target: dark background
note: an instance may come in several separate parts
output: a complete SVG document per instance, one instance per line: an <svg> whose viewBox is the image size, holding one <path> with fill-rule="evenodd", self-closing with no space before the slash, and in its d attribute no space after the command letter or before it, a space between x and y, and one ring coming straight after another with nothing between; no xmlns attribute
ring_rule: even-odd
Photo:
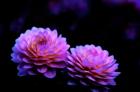
<svg viewBox="0 0 140 92"><path fill-rule="evenodd" d="M114 55L120 65L118 70L122 74L116 78L117 85L111 88L110 92L128 92L132 90L132 92L140 92L137 90L139 86L140 87L139 83L140 73L140 60L139 56L140 46L139 42L140 36L139 37L140 31L139 33L140 27L140 11L136 11L136 10L132 4L114 5L108 5L103 3L99 0L90 0L89 7L89 12L86 16L82 18L78 18L76 15L69 11L65 13L62 13L58 15L54 15L50 14L48 9L46 6L48 2L47 0L40 0L36 1L32 0L27 0L21 1L6 1L4 2L0 1L0 59L1 57L0 64L0 90L5 89L0 92L5 92L6 90L25 91L29 90L33 91L35 90L41 92L54 92L58 91L63 92L90 92L89 90L81 86L71 87L66 86L64 77L60 75L52 81L41 76L32 76L18 77L17 74L16 64L12 63L10 54L12 53L11 49L15 43L15 39L22 33L29 29L33 26L40 27L49 27L52 29L57 29L59 34L63 34L63 36L67 38L67 42L72 46L70 47L75 47L76 45L95 44L96 46L99 45L104 49L108 50L110 53ZM133 40L129 39L128 40L124 34L126 29L129 24L134 24L137 31L136 30L137 37ZM70 26L76 23L75 29L71 31ZM19 18L21 18L21 22L17 22Z"/></svg>

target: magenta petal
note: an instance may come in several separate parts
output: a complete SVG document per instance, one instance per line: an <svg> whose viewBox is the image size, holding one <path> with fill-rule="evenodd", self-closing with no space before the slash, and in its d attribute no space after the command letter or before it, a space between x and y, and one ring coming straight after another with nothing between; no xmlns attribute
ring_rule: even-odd
<svg viewBox="0 0 140 92"><path fill-rule="evenodd" d="M107 85L107 82L101 81L98 82L98 83L103 85Z"/></svg>
<svg viewBox="0 0 140 92"><path fill-rule="evenodd" d="M87 83L83 82L85 81L80 81L81 84L85 86L88 86Z"/></svg>
<svg viewBox="0 0 140 92"><path fill-rule="evenodd" d="M115 64L106 71L111 72L112 72L116 70L117 69L119 64Z"/></svg>
<svg viewBox="0 0 140 92"><path fill-rule="evenodd" d="M114 78L116 78L120 73L115 71L118 69L118 65L120 65L116 63L116 59L115 61L113 54L112 56L109 56L109 52L105 50L101 50L103 49L99 46L96 47L92 45L87 45L83 46L76 46L76 48L72 48L70 49L71 53L67 56L67 69L69 76L78 80L80 80L83 85L85 85L86 82L87 84L88 85L92 85L88 82L85 81L90 81L94 86L94 84L98 86L99 85L106 86L111 85L115 85L115 81Z"/></svg>
<svg viewBox="0 0 140 92"><path fill-rule="evenodd" d="M69 71L68 75L69 73L69 77L70 75L73 79L75 76L71 73Z"/></svg>
<svg viewBox="0 0 140 92"><path fill-rule="evenodd" d="M71 72L76 73L75 69L68 67L66 68Z"/></svg>
<svg viewBox="0 0 140 92"><path fill-rule="evenodd" d="M89 75L85 76L92 81L97 81L91 76L87 76Z"/></svg>
<svg viewBox="0 0 140 92"><path fill-rule="evenodd" d="M26 71L22 70L20 70L17 75L20 76L24 76L28 73Z"/></svg>
<svg viewBox="0 0 140 92"><path fill-rule="evenodd" d="M27 70L23 68L23 64L22 63L17 66L17 70L21 71L25 70Z"/></svg>
<svg viewBox="0 0 140 92"><path fill-rule="evenodd" d="M47 28L40 28L32 27L32 29L28 30L24 33L19 36L16 40L16 42L13 48L12 49L13 53L11 54L12 60L13 62L18 64L17 68L20 72L18 74L19 76L26 75L26 74L33 75L43 73L46 77L51 78L55 77L56 73L57 72L52 70L48 71L48 69L63 68L66 66L64 60L65 62L69 46L66 41L66 38L65 38L60 35L59 37L56 30L52 31L51 29ZM42 66L47 66L46 68Z"/></svg>
<svg viewBox="0 0 140 92"><path fill-rule="evenodd" d="M54 70L50 70L44 73L44 75L45 77L50 78L54 78L56 75L56 71Z"/></svg>
<svg viewBox="0 0 140 92"><path fill-rule="evenodd" d="M67 56L67 58L69 61L70 62L75 60L71 57L71 56Z"/></svg>
<svg viewBox="0 0 140 92"><path fill-rule="evenodd" d="M74 66L74 65L71 61L67 61L68 64Z"/></svg>
<svg viewBox="0 0 140 92"><path fill-rule="evenodd" d="M28 69L32 68L33 66L27 64L23 66L23 68Z"/></svg>
<svg viewBox="0 0 140 92"><path fill-rule="evenodd" d="M53 68L63 68L67 65L63 62L52 62L54 63L50 63L49 66Z"/></svg>
<svg viewBox="0 0 140 92"><path fill-rule="evenodd" d="M73 81L69 81L68 80L67 85L72 86L78 85Z"/></svg>
<svg viewBox="0 0 140 92"><path fill-rule="evenodd" d="M83 78L83 76L79 74L76 74L75 77L79 78Z"/></svg>
<svg viewBox="0 0 140 92"><path fill-rule="evenodd" d="M114 77L119 75L121 73L119 72L113 72L109 74L109 76L113 76Z"/></svg>
<svg viewBox="0 0 140 92"><path fill-rule="evenodd" d="M81 72L83 72L83 70L78 67L74 67L76 71Z"/></svg>
<svg viewBox="0 0 140 92"><path fill-rule="evenodd" d="M38 66L44 65L41 63L35 63L37 62L33 63Z"/></svg>
<svg viewBox="0 0 140 92"><path fill-rule="evenodd" d="M26 72L30 75L35 75L37 74L32 71L31 71Z"/></svg>
<svg viewBox="0 0 140 92"><path fill-rule="evenodd" d="M16 63L20 63L20 62L17 58L17 54L13 53L11 54L12 60L12 61Z"/></svg>
<svg viewBox="0 0 140 92"><path fill-rule="evenodd" d="M110 80L109 83L110 85L114 85L115 87L116 83L114 80Z"/></svg>
<svg viewBox="0 0 140 92"><path fill-rule="evenodd" d="M45 73L47 71L47 67L40 67L42 68L37 68L37 71L40 73Z"/></svg>
<svg viewBox="0 0 140 92"><path fill-rule="evenodd" d="M28 59L26 58L21 59L24 61L22 62L29 63L30 63Z"/></svg>
<svg viewBox="0 0 140 92"><path fill-rule="evenodd" d="M89 67L93 65L89 62L88 61L87 59L86 59L82 61L82 65L86 67Z"/></svg>
<svg viewBox="0 0 140 92"><path fill-rule="evenodd" d="M97 89L91 89L91 92L99 92L99 90Z"/></svg>

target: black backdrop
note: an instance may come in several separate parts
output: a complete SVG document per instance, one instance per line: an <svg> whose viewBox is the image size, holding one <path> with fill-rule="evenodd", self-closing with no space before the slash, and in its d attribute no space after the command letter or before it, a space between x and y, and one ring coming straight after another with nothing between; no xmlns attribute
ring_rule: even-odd
<svg viewBox="0 0 140 92"><path fill-rule="evenodd" d="M1 2L0 13L0 59L1 57L0 64L0 90L4 89L5 91L0 92L5 92L6 90L25 91L31 90L32 91L54 92L58 91L63 92L72 92L70 91L77 92L75 91L82 92L91 92L87 89L79 86L75 87L69 87L64 84L62 80L61 82L62 77L60 74L55 80L50 80L40 76L33 76L17 77L17 71L16 66L11 60L10 54L12 53L11 48L15 43L15 39L23 32L27 29L29 29L33 26L40 27L49 27L52 29L57 29L59 34L63 34L63 36L67 37L67 41L73 48L77 45L92 44L99 45L103 47L103 49L107 49L110 53L114 55L120 65L118 70L122 74L116 79L117 85L111 89L111 92L128 92L132 89L132 92L139 92L135 91L139 86L140 63L139 54L140 47L139 40L139 34L140 26L139 28L140 19L140 15L139 11L136 11L134 7L130 4L122 5L114 5L110 6L103 3L99 0L90 0L90 9L88 15L80 19L75 15L71 12L64 13L57 16L51 15L46 7L48 0L40 0L36 1L30 0L26 0L24 1L17 1L19 2L9 1ZM136 24L137 26L137 37L135 40L131 40L125 39L124 32L129 23ZM14 24L18 31L11 28L11 23L18 20L19 17L23 18L23 22L21 23ZM75 22L77 26L74 31L69 30L70 25L74 24ZM18 26L22 28L18 28Z"/></svg>

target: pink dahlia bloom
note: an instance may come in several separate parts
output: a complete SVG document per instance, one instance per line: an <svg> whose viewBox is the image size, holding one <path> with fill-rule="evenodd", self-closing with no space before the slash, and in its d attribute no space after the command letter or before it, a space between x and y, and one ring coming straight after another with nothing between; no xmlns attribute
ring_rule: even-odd
<svg viewBox="0 0 140 92"><path fill-rule="evenodd" d="M96 85L104 86L115 85L115 83L114 78L120 74L119 72L116 72L117 67L118 69L118 63L117 65L116 61L113 56L109 56L109 55L108 51L102 49L100 46L96 47L93 45L86 45L84 46L78 46L75 48L71 48L71 54L70 54L66 57L68 58L67 65L68 72L70 76L80 81L83 85L88 85L86 86L92 85Z"/></svg>
<svg viewBox="0 0 140 92"><path fill-rule="evenodd" d="M31 30L27 30L24 34L21 34L19 38L16 41L16 43L13 48L12 47L13 53L11 54L12 58L12 61L18 64L18 66L17 68L19 72L18 73L19 76L23 76L28 74L31 75L42 74L46 77L50 78L54 78L56 74L56 70L54 69L60 68L64 68L66 64L65 65L65 61L67 56L68 51L67 53L67 49L68 50L70 46L66 43L66 38L61 37L61 34L59 37L56 30L51 31L49 28L45 28L47 29L33 27Z"/></svg>

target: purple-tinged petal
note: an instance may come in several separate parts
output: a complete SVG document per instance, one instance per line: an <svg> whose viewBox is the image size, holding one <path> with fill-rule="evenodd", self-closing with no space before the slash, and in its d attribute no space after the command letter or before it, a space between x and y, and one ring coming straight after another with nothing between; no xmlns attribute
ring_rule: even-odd
<svg viewBox="0 0 140 92"><path fill-rule="evenodd" d="M68 67L66 68L71 72L72 72L76 73L75 69Z"/></svg>
<svg viewBox="0 0 140 92"><path fill-rule="evenodd" d="M88 84L83 81L80 80L80 83L85 86L88 86Z"/></svg>
<svg viewBox="0 0 140 92"><path fill-rule="evenodd" d="M107 85L108 83L104 81L98 81L99 84L103 85Z"/></svg>
<svg viewBox="0 0 140 92"><path fill-rule="evenodd" d="M86 77L92 81L97 81L91 76L87 75Z"/></svg>
<svg viewBox="0 0 140 92"><path fill-rule="evenodd" d="M113 72L109 74L109 76L113 76L114 77L120 75L120 72Z"/></svg>
<svg viewBox="0 0 140 92"><path fill-rule="evenodd" d="M75 77L79 78L83 78L83 76L79 74L76 74Z"/></svg>
<svg viewBox="0 0 140 92"><path fill-rule="evenodd" d="M110 80L108 83L111 85L115 86L116 84L117 83L113 80Z"/></svg>
<svg viewBox="0 0 140 92"><path fill-rule="evenodd" d="M67 73L72 77L75 78L75 77L71 72Z"/></svg>
<svg viewBox="0 0 140 92"><path fill-rule="evenodd" d="M37 71L40 73L44 73L48 70L47 67L39 67L41 68L37 68Z"/></svg>
<svg viewBox="0 0 140 92"><path fill-rule="evenodd" d="M31 62L26 58L21 59L24 61L22 62L29 63Z"/></svg>
<svg viewBox="0 0 140 92"><path fill-rule="evenodd" d="M54 70L49 70L45 72L44 75L45 77L50 78L54 78L56 75L56 71Z"/></svg>
<svg viewBox="0 0 140 92"><path fill-rule="evenodd" d="M20 76L24 76L28 73L24 70L20 70L17 75Z"/></svg>
<svg viewBox="0 0 140 92"><path fill-rule="evenodd" d="M69 81L68 80L67 85L72 86L78 85L73 81Z"/></svg>
<svg viewBox="0 0 140 92"><path fill-rule="evenodd" d="M26 72L30 75L36 75L36 73L30 70L29 70Z"/></svg>
<svg viewBox="0 0 140 92"><path fill-rule="evenodd" d="M66 67L66 64L63 62L53 62L55 63L50 63L49 66L53 68L62 68Z"/></svg>
<svg viewBox="0 0 140 92"><path fill-rule="evenodd" d="M26 69L29 69L33 67L32 65L26 64L22 66L24 67L22 68Z"/></svg>
<svg viewBox="0 0 140 92"><path fill-rule="evenodd" d="M68 65L73 66L74 65L71 61L67 61Z"/></svg>
<svg viewBox="0 0 140 92"><path fill-rule="evenodd" d="M18 63L18 65L17 69L20 71L26 71L28 75L40 74L40 73L51 78L52 78L56 75L55 71L53 71L51 72L46 70L48 69L43 67L43 66L50 67L48 68L52 70L55 68L63 68L66 66L65 62L68 52L69 47L70 47L67 43L65 38L58 34L56 30L52 30L49 28L41 28L33 27L29 30L28 30L24 33L23 33L16 39L15 44L12 49L13 53L11 54L12 60L13 62ZM25 72L20 72L19 75L21 75ZM41 68L42 66L43 68Z"/></svg>
<svg viewBox="0 0 140 92"><path fill-rule="evenodd" d="M106 86L111 85L115 85L115 81L114 80L120 73L121 72L116 72L117 68L118 70L118 65L115 60L113 55L111 56L110 57L108 51L102 49L100 46L96 47L93 45L87 45L83 46L76 46L76 48L71 48L71 54L68 55L67 66L68 74L73 78L78 79L85 82L85 83L90 85L91 81L94 83L92 84Z"/></svg>

